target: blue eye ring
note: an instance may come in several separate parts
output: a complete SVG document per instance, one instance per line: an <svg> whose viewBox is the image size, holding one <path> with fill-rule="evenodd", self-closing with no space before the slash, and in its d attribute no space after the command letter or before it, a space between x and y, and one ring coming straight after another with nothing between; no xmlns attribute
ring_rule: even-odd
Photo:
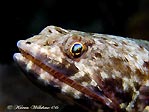
<svg viewBox="0 0 149 112"><path fill-rule="evenodd" d="M70 52L74 58L77 58L81 56L84 50L84 48L83 44L79 42L75 42L75 44L74 42L70 49Z"/></svg>

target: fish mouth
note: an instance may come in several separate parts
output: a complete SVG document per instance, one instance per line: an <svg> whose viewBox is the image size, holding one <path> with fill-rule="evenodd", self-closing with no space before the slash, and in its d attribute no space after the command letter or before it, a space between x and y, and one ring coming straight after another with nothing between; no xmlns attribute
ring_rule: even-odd
<svg viewBox="0 0 149 112"><path fill-rule="evenodd" d="M119 111L119 106L111 101L110 99L103 95L100 95L96 93L90 89L86 87L85 87L79 83L74 80L71 79L66 75L56 70L48 65L46 61L46 57L44 55L40 55L38 56L31 51L34 50L30 47L31 48L30 51L28 49L30 48L24 48L22 44L25 44L20 42L22 41L18 42L18 46L19 50L21 53L15 53L13 57L15 61L19 63L19 59L17 59L21 56L25 57L27 60L31 60L34 64L41 68L45 71L50 75L56 79L57 79L61 82L66 84L67 85L68 85L77 90L83 94L86 95L95 101L99 102L107 106L112 109L117 110L115 111ZM44 57L44 61L42 60Z"/></svg>

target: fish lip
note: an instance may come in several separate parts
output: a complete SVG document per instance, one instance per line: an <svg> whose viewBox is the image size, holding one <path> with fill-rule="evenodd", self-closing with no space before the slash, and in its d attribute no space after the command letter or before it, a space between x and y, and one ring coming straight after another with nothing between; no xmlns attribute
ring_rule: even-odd
<svg viewBox="0 0 149 112"><path fill-rule="evenodd" d="M22 53L14 53L13 55L13 59L15 62L19 59L18 56L19 55Z"/></svg>
<svg viewBox="0 0 149 112"><path fill-rule="evenodd" d="M20 45L23 41L24 40L19 40L17 43L17 47L20 47Z"/></svg>
<svg viewBox="0 0 149 112"><path fill-rule="evenodd" d="M27 48L23 46L25 46L25 40L19 40L17 43L17 47L23 49Z"/></svg>

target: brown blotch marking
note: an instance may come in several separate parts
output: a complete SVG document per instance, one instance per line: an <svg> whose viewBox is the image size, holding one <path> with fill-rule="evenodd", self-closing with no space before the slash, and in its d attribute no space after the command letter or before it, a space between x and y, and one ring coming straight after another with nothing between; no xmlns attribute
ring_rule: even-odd
<svg viewBox="0 0 149 112"><path fill-rule="evenodd" d="M95 53L95 57L103 58L102 57L101 53L97 52Z"/></svg>
<svg viewBox="0 0 149 112"><path fill-rule="evenodd" d="M53 39L49 40L46 40L43 44L43 46L48 46L57 42L57 40L53 40L55 39L51 40Z"/></svg>
<svg viewBox="0 0 149 112"><path fill-rule="evenodd" d="M139 83L135 82L133 82L134 86L136 90L139 90L141 85Z"/></svg>
<svg viewBox="0 0 149 112"><path fill-rule="evenodd" d="M71 76L80 71L78 69L74 64L69 63L68 61L64 59L62 61L63 72L64 70L66 72L68 76ZM66 67L66 66L68 63L71 65L67 68Z"/></svg>
<svg viewBox="0 0 149 112"><path fill-rule="evenodd" d="M66 32L60 28L59 27L55 27L55 30L62 34L64 34L64 35L68 33Z"/></svg>
<svg viewBox="0 0 149 112"><path fill-rule="evenodd" d="M85 82L89 83L90 81L91 83L91 79L87 74L85 75L84 76L77 79L75 79L75 81L80 83Z"/></svg>
<svg viewBox="0 0 149 112"><path fill-rule="evenodd" d="M122 44L127 45L127 42L123 40L122 43Z"/></svg>
<svg viewBox="0 0 149 112"><path fill-rule="evenodd" d="M44 46L48 46L49 44L47 40L43 45Z"/></svg>
<svg viewBox="0 0 149 112"><path fill-rule="evenodd" d="M85 42L86 46L91 46L96 43L95 42L93 39L88 38Z"/></svg>
<svg viewBox="0 0 149 112"><path fill-rule="evenodd" d="M141 46L139 46L142 50L144 47L140 45Z"/></svg>
<svg viewBox="0 0 149 112"><path fill-rule="evenodd" d="M99 37L102 38L104 40L108 40L108 39L104 37Z"/></svg>
<svg viewBox="0 0 149 112"><path fill-rule="evenodd" d="M47 41L47 43L48 45L53 44L57 42L57 40L53 40L51 41Z"/></svg>
<svg viewBox="0 0 149 112"><path fill-rule="evenodd" d="M124 62L128 62L128 60L125 56Z"/></svg>
<svg viewBox="0 0 149 112"><path fill-rule="evenodd" d="M140 92L139 99L141 103L141 106L142 104L144 108L145 106L149 105L149 86L141 86L140 88Z"/></svg>
<svg viewBox="0 0 149 112"><path fill-rule="evenodd" d="M112 44L117 47L119 45L116 43Z"/></svg>
<svg viewBox="0 0 149 112"><path fill-rule="evenodd" d="M131 72L132 72L130 67L128 65L124 65L124 62L128 62L126 61L128 60L124 61L124 59L112 57L111 60L113 64L112 68L113 66L114 68L114 69L121 72L122 76L125 76L130 77Z"/></svg>
<svg viewBox="0 0 149 112"><path fill-rule="evenodd" d="M131 101L132 99L131 100L132 96L132 91L131 93L132 89L133 88L129 88L130 90L126 92L126 91L123 90L123 85L122 87L123 83L122 85L122 79L120 78L112 79L114 78L108 78L104 80L103 85L103 89L105 90L103 90L106 95L111 99L115 101L120 103L124 102L128 102L127 103Z"/></svg>
<svg viewBox="0 0 149 112"><path fill-rule="evenodd" d="M114 87L117 86L117 82L115 86L114 80L115 81L117 80L115 79L109 78L105 80L102 79L100 75L94 75L93 78L96 82L103 92L103 94L111 100L112 100L112 102L116 105L118 106L116 107L119 107L119 103L122 102L121 99L117 98L116 95L117 90L118 92L121 90ZM122 83L121 85L122 81L122 79L120 79L119 83L121 84L119 84L121 87L119 88L122 88Z"/></svg>
<svg viewBox="0 0 149 112"><path fill-rule="evenodd" d="M66 76L72 76L79 71L77 67L73 64L69 63L67 60L63 59L62 58L62 63L57 62L59 61L53 60L53 63L52 61L50 66L54 68L56 70L60 72ZM50 63L49 62L49 64L50 64Z"/></svg>
<svg viewBox="0 0 149 112"><path fill-rule="evenodd" d="M140 81L139 79L139 83L142 83L147 79L147 75L142 73L140 69L136 69L135 72L136 70L135 75L139 77Z"/></svg>
<svg viewBox="0 0 149 112"><path fill-rule="evenodd" d="M149 61L147 62L144 61L143 66L144 67L148 68L149 70Z"/></svg>
<svg viewBox="0 0 149 112"><path fill-rule="evenodd" d="M120 64L121 66L122 60L123 59L117 58L113 58L115 57L111 58L113 62L115 65Z"/></svg>
<svg viewBox="0 0 149 112"><path fill-rule="evenodd" d="M140 89L140 94L145 95L147 95L149 99L149 86L141 86Z"/></svg>
<svg viewBox="0 0 149 112"><path fill-rule="evenodd" d="M82 40L81 36L77 35L73 34L75 35L72 35L72 40L73 38L74 42L76 41L80 42Z"/></svg>

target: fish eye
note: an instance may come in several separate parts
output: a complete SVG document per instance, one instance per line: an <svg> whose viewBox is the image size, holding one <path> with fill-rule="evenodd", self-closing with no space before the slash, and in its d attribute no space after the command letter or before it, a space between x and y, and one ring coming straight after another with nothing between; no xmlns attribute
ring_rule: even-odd
<svg viewBox="0 0 149 112"><path fill-rule="evenodd" d="M73 44L70 49L70 51L72 55L74 58L78 58L82 55L84 48L84 47L80 42L77 42L73 43Z"/></svg>

